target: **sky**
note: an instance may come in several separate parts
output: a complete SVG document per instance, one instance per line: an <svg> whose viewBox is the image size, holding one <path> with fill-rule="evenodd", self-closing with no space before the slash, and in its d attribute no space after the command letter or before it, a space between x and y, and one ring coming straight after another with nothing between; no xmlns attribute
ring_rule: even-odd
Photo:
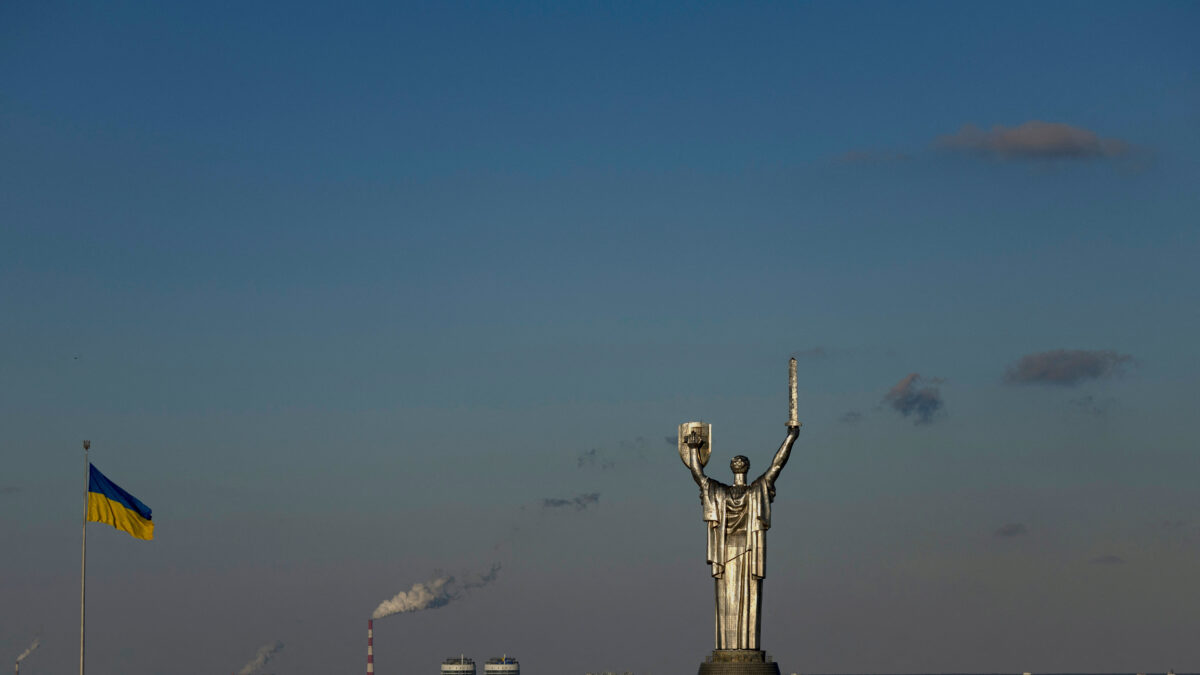
<svg viewBox="0 0 1200 675"><path fill-rule="evenodd" d="M366 621L380 604L420 583L451 590L442 606L375 621L376 673L433 673L445 656L515 656L529 675L612 671L654 675L695 669L712 647L712 595L697 488L676 454L676 425L698 419L715 425L710 475L729 482L728 458L745 453L757 475L785 437L787 359L798 358L801 436L777 484L764 594L763 644L786 673L1200 672L1200 461L1197 407L1200 319L1200 5L1193 3L273 3L4 2L0 10L0 658L41 644L21 665L28 675L68 672L76 665L85 438L95 466L154 510L155 541L141 542L99 523L86 526L89 674L363 673Z"/></svg>

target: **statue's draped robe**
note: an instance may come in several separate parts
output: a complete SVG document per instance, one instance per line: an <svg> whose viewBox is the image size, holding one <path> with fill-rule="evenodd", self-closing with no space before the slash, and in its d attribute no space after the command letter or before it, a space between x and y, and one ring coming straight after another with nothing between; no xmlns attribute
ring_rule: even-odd
<svg viewBox="0 0 1200 675"><path fill-rule="evenodd" d="M747 486L729 486L707 477L702 478L700 489L704 520L708 526L707 560L710 564L715 583L716 605L716 620L715 633L717 649L759 649L762 580L765 576L766 532L770 526L770 508L775 495L774 485L763 475Z"/></svg>

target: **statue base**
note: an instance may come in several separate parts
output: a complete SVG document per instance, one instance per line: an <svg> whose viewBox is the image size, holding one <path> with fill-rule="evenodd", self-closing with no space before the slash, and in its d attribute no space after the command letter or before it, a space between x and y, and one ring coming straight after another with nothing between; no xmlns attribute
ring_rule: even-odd
<svg viewBox="0 0 1200 675"><path fill-rule="evenodd" d="M714 650L711 656L704 662L700 664L698 675L780 675L779 666L773 661L768 661L765 652L758 650Z"/></svg>

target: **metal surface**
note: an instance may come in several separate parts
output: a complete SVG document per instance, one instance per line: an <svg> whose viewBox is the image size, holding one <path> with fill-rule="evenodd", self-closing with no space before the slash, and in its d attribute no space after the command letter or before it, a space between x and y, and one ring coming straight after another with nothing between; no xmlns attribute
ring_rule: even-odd
<svg viewBox="0 0 1200 675"><path fill-rule="evenodd" d="M501 657L496 657L490 658L484 663L484 675L520 675L520 668L518 660L505 654Z"/></svg>
<svg viewBox="0 0 1200 675"><path fill-rule="evenodd" d="M681 460L688 467L688 447L689 439L693 442L700 441L698 456L701 468L706 466L710 457L712 448L712 425L701 422L687 422L679 425L678 436L678 449Z"/></svg>
<svg viewBox="0 0 1200 675"><path fill-rule="evenodd" d="M745 662L741 661L721 661L715 660L700 664L698 675L780 675L779 665L773 661L768 660L760 662L756 661Z"/></svg>
<svg viewBox="0 0 1200 675"><path fill-rule="evenodd" d="M704 470L712 444L696 428L701 423L688 423L680 426L681 455L700 489L702 516L708 531L707 562L711 565L715 594L715 646L717 650L760 650L763 580L766 574L766 532L771 526L771 504L775 496L775 482L786 463L799 432L799 423L793 418L787 426L787 435L766 471L751 482L745 482L750 463L742 456L735 457L731 463L734 479L733 484L728 485L708 477ZM789 368L794 392L794 359Z"/></svg>
<svg viewBox="0 0 1200 675"><path fill-rule="evenodd" d="M788 426L791 427L799 426L798 417L797 386L797 362L795 358L791 358L789 364L789 411Z"/></svg>
<svg viewBox="0 0 1200 675"><path fill-rule="evenodd" d="M476 670L475 663L473 659L464 655L457 657L451 657L444 660L441 665L440 672L444 675L476 675Z"/></svg>

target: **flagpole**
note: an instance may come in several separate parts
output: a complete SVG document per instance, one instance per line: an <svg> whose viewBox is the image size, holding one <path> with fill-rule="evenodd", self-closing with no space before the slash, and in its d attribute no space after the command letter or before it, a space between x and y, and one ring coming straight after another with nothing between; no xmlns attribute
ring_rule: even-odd
<svg viewBox="0 0 1200 675"><path fill-rule="evenodd" d="M86 565L86 529L88 506L88 491L90 487L90 461L88 455L90 440L83 440L83 447L85 454L85 478L84 509L82 531L81 576L80 630L80 651L79 674L84 675L85 635Z"/></svg>

